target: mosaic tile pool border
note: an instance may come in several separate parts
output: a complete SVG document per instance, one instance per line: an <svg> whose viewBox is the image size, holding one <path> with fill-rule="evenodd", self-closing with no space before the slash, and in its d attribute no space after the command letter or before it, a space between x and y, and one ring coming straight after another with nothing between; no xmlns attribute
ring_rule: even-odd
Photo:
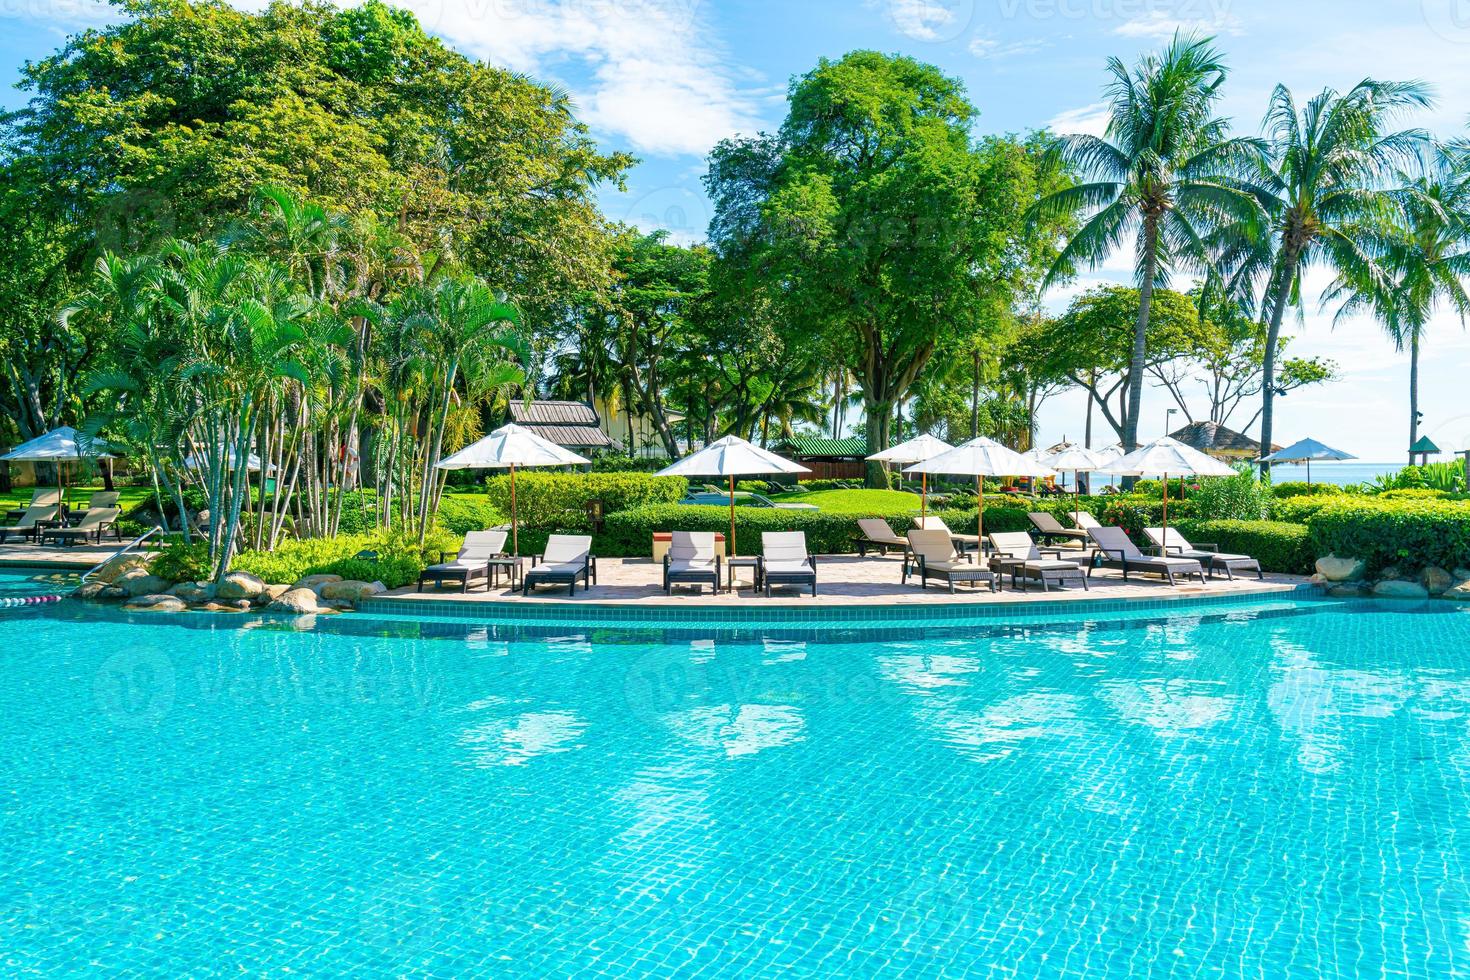
<svg viewBox="0 0 1470 980"><path fill-rule="evenodd" d="M1213 596L1195 594L1158 597L968 603L941 603L921 605L766 606L753 605L636 606L600 603L540 605L521 602L460 602L448 599L395 598L368 600L358 610L359 616L412 616L488 622L542 622L605 625L625 623L732 623L809 625L815 623L881 623L986 620L1044 615L1049 618L1070 619L1111 612L1186 611L1190 608L1249 604L1272 598L1318 599L1326 593L1317 585L1303 585L1290 589L1248 590Z"/></svg>

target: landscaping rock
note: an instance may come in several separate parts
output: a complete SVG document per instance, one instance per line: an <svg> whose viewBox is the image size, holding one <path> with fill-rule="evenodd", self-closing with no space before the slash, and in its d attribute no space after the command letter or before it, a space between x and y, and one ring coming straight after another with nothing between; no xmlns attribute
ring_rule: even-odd
<svg viewBox="0 0 1470 980"><path fill-rule="evenodd" d="M211 601L195 607L200 611L238 613L245 611L233 604L228 604L219 602Z"/></svg>
<svg viewBox="0 0 1470 980"><path fill-rule="evenodd" d="M99 593L98 598L102 600L111 600L113 601L130 598L126 590L117 586L108 586Z"/></svg>
<svg viewBox="0 0 1470 980"><path fill-rule="evenodd" d="M1470 580L1446 591L1443 595L1444 598L1456 601L1466 602L1470 602Z"/></svg>
<svg viewBox="0 0 1470 980"><path fill-rule="evenodd" d="M129 570L113 581L114 586L122 589L130 597L134 597L164 593L171 585L168 581L160 577L152 575L142 568L135 568Z"/></svg>
<svg viewBox="0 0 1470 980"><path fill-rule="evenodd" d="M1333 586L1327 592L1328 596L1336 598L1359 598L1365 596L1366 590L1361 585L1346 583Z"/></svg>
<svg viewBox="0 0 1470 980"><path fill-rule="evenodd" d="M1329 582L1342 582L1355 581L1361 578L1365 570L1365 563L1358 559L1344 558L1339 558L1335 556L1328 556L1323 558L1319 558L1316 563L1316 572Z"/></svg>
<svg viewBox="0 0 1470 980"><path fill-rule="evenodd" d="M214 597L214 583L184 582L175 585L167 590L168 594L175 596L192 605L197 605L211 601Z"/></svg>
<svg viewBox="0 0 1470 980"><path fill-rule="evenodd" d="M134 554L116 559L102 566L92 576L92 580L106 584L111 584L124 574L135 569L146 569L148 561L146 557Z"/></svg>
<svg viewBox="0 0 1470 980"><path fill-rule="evenodd" d="M319 611L316 593L309 588L297 588L286 592L271 602L269 607L271 611L298 614L314 613Z"/></svg>
<svg viewBox="0 0 1470 980"><path fill-rule="evenodd" d="M253 599L266 591L267 583L249 572L229 572L216 586L216 598L228 600Z"/></svg>
<svg viewBox="0 0 1470 980"><path fill-rule="evenodd" d="M137 596L125 603L124 608L135 611L156 612L183 612L187 610L188 606L183 600L175 596L161 593Z"/></svg>
<svg viewBox="0 0 1470 980"><path fill-rule="evenodd" d="M263 595L271 601L279 598L288 592L301 587L282 584L268 584Z"/></svg>
<svg viewBox="0 0 1470 980"><path fill-rule="evenodd" d="M346 580L333 583L324 584L318 591L322 598L329 600L343 600L354 603L387 590L381 583L377 582L370 583L354 580Z"/></svg>
<svg viewBox="0 0 1470 980"><path fill-rule="evenodd" d="M73 598L85 600L97 600L110 586L102 582L90 581L78 587L72 594Z"/></svg>
<svg viewBox="0 0 1470 980"><path fill-rule="evenodd" d="M1418 583L1405 580L1392 579L1379 582L1373 589L1373 596L1380 598L1407 599L1426 599L1429 595L1428 590Z"/></svg>
<svg viewBox="0 0 1470 980"><path fill-rule="evenodd" d="M250 611L253 607L253 602L249 599L230 600L229 605L237 611Z"/></svg>
<svg viewBox="0 0 1470 980"><path fill-rule="evenodd" d="M1442 568L1432 566L1427 568L1421 573L1420 580L1429 594L1434 595L1441 595L1456 585L1456 581L1452 577L1450 572Z"/></svg>
<svg viewBox="0 0 1470 980"><path fill-rule="evenodd" d="M335 574L317 574L303 577L290 588L306 588L321 593L322 587L330 584L343 582L343 577Z"/></svg>

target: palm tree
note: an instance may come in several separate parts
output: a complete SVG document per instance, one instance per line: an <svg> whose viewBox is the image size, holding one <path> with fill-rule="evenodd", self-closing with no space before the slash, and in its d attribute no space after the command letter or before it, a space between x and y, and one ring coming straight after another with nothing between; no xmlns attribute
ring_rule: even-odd
<svg viewBox="0 0 1470 980"><path fill-rule="evenodd" d="M1396 207L1385 225L1363 228L1358 237L1377 262L1373 268L1356 270L1371 273L1366 280L1342 273L1324 300L1344 299L1337 318L1366 308L1376 315L1401 353L1407 349L1410 355L1409 446L1418 442L1418 386L1421 343L1430 318L1443 303L1453 308L1463 326L1470 315L1470 298L1462 278L1470 273L1470 168L1463 147L1433 146L1419 170L1401 174L1402 186L1391 192Z"/></svg>
<svg viewBox="0 0 1470 980"><path fill-rule="evenodd" d="M1410 162L1427 137L1418 130L1390 131L1392 120L1402 111L1431 103L1426 89L1419 83L1378 82L1368 78L1343 95L1326 88L1301 109L1285 86L1275 88L1264 123L1268 149L1266 183L1272 218L1268 247L1244 264L1246 278L1266 277L1265 306L1268 324L1264 369L1260 444L1272 445L1276 364L1282 320L1287 306L1300 301L1300 282L1303 272L1314 263L1326 264L1349 281L1364 282L1373 279L1373 258L1359 237L1364 227L1384 221L1395 209L1394 197L1384 184L1396 164Z"/></svg>
<svg viewBox="0 0 1470 980"><path fill-rule="evenodd" d="M1262 148L1258 140L1228 136L1228 122L1212 115L1227 71L1210 39L1177 35L1163 54L1145 57L1132 72L1118 59L1109 59L1109 120L1104 137L1076 134L1063 137L1056 147L1064 162L1077 172L1081 182L1044 198L1033 211L1037 219L1054 219L1081 211L1087 215L1060 254L1047 278L1048 284L1084 262L1096 267L1131 238L1136 258L1135 273L1140 293L1124 418L1124 443L1136 448L1153 290L1166 285L1176 268L1209 266L1208 247L1224 227L1246 235L1265 218L1249 174Z"/></svg>

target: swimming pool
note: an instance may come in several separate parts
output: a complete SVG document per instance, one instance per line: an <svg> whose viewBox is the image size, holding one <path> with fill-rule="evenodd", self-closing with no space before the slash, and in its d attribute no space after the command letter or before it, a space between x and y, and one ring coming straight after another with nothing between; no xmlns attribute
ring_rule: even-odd
<svg viewBox="0 0 1470 980"><path fill-rule="evenodd" d="M690 622L623 629L342 616L311 632L221 616L133 619L72 606L0 615L0 958L7 972L257 973L436 975L964 976L1451 975L1469 971L1470 612L1278 599L1052 623L923 625L876 636L847 628L722 629L712 637Z"/></svg>
<svg viewBox="0 0 1470 980"><path fill-rule="evenodd" d="M0 567L0 599L58 595L63 595L76 588L81 575L73 570L38 567Z"/></svg>

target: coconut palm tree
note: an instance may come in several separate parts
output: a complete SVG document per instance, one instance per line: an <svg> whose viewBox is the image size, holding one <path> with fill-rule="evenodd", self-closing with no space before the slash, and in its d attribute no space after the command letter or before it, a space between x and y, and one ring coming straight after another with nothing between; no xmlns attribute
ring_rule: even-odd
<svg viewBox="0 0 1470 980"><path fill-rule="evenodd" d="M1394 119L1406 110L1431 104L1427 89L1419 83L1378 82L1368 78L1343 95L1327 88L1300 108L1289 89L1279 85L1272 95L1264 124L1268 149L1266 184L1272 220L1267 246L1243 263L1246 279L1265 279L1264 309L1268 324L1264 369L1260 444L1269 447L1273 438L1276 365L1282 320L1288 306L1300 302L1300 278L1313 263L1328 266L1349 281L1363 283L1375 277L1373 256L1359 237L1364 228L1387 220L1397 205L1387 183L1397 167L1411 163L1428 139L1421 130L1392 130Z"/></svg>
<svg viewBox="0 0 1470 980"><path fill-rule="evenodd" d="M1355 237L1375 259L1375 266L1342 272L1323 301L1343 300L1336 317L1369 310L1380 320L1399 352L1410 352L1409 446L1418 442L1418 387L1421 344L1430 319L1442 305L1453 309L1463 326L1470 315L1470 297L1462 277L1470 274L1470 167L1464 147L1433 146L1426 152L1423 164L1416 171L1401 173L1402 185L1390 193L1396 206L1386 223L1362 228Z"/></svg>
<svg viewBox="0 0 1470 980"><path fill-rule="evenodd" d="M1262 224L1265 216L1250 176L1262 148L1259 140L1229 136L1227 121L1212 115L1227 71L1211 39L1177 35L1163 54L1147 56L1131 71L1117 58L1109 60L1109 120L1104 137L1081 134L1063 136L1056 147L1063 161L1079 175L1079 183L1042 199L1032 213L1040 220L1081 213L1084 220L1062 250L1047 278L1047 284L1085 264L1095 266L1131 242L1140 296L1124 419L1124 443L1136 448L1153 290L1167 285L1174 270L1209 266L1208 247L1226 227L1247 235Z"/></svg>

